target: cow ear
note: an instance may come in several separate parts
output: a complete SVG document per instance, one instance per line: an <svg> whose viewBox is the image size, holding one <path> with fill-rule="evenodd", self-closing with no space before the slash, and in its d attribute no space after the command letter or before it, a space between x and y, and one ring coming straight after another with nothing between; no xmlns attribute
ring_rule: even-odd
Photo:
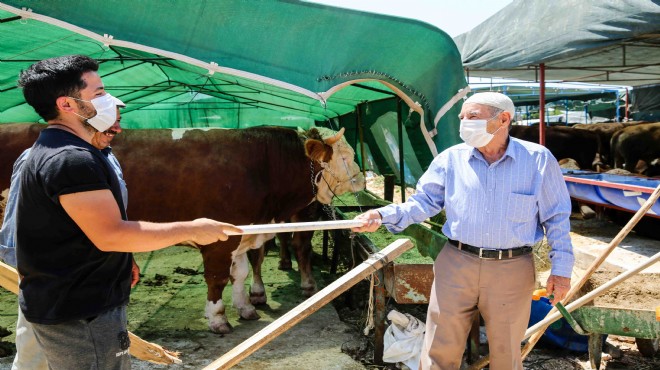
<svg viewBox="0 0 660 370"><path fill-rule="evenodd" d="M323 143L321 140L309 139L305 141L305 151L307 156L311 159L315 161L322 162L327 162L331 157L332 152L332 148Z"/></svg>

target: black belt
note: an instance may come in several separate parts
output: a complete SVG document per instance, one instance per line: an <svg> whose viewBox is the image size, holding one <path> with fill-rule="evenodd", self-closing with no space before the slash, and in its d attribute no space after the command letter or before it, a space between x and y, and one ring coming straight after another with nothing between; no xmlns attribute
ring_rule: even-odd
<svg viewBox="0 0 660 370"><path fill-rule="evenodd" d="M531 246L526 246L508 249L495 249L481 248L466 244L452 239L448 239L450 244L458 249L475 255L484 259L507 259L531 253L533 249Z"/></svg>

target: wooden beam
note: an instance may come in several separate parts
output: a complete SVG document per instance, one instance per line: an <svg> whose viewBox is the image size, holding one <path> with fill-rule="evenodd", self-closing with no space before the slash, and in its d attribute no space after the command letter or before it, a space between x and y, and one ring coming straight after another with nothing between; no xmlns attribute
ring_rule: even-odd
<svg viewBox="0 0 660 370"><path fill-rule="evenodd" d="M400 239L395 241L380 252L373 255L349 272L261 330L204 368L205 370L216 369L227 369L233 366L301 321L368 276L374 273L414 246L409 239Z"/></svg>

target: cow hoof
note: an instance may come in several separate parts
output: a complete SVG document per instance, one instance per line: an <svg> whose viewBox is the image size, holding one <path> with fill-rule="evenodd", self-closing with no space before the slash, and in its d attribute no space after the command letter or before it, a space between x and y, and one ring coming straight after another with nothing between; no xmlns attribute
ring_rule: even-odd
<svg viewBox="0 0 660 370"><path fill-rule="evenodd" d="M310 287L308 288L302 288L302 295L306 298L308 298L312 296L319 291L317 289L316 287Z"/></svg>
<svg viewBox="0 0 660 370"><path fill-rule="evenodd" d="M246 307L239 309L239 311L240 317L247 320L257 320L261 318L254 307Z"/></svg>
<svg viewBox="0 0 660 370"><path fill-rule="evenodd" d="M218 334L228 334L232 332L233 330L232 326L228 323L209 323L209 328L211 332Z"/></svg>
<svg viewBox="0 0 660 370"><path fill-rule="evenodd" d="M290 261L286 261L280 260L278 265L278 269L284 271L288 271L292 270L292 262Z"/></svg>
<svg viewBox="0 0 660 370"><path fill-rule="evenodd" d="M250 293L250 301L252 305L262 305L267 303L267 298L265 293Z"/></svg>

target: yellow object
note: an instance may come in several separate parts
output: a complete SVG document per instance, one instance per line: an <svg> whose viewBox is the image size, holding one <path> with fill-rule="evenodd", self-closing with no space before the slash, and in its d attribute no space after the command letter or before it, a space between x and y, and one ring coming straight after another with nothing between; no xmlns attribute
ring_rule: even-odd
<svg viewBox="0 0 660 370"><path fill-rule="evenodd" d="M547 290L544 288L540 289L538 289L533 291L532 298L535 302L536 301L540 300L541 297L543 297L547 296Z"/></svg>
<svg viewBox="0 0 660 370"><path fill-rule="evenodd" d="M656 321L660 322L660 306L656 307L655 311Z"/></svg>

